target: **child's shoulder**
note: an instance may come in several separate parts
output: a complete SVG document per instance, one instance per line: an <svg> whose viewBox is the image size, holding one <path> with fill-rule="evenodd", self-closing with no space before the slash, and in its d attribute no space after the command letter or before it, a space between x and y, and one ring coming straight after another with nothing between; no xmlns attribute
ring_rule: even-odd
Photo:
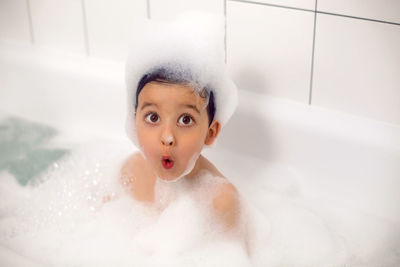
<svg viewBox="0 0 400 267"><path fill-rule="evenodd" d="M120 172L120 178L123 184L129 188L130 188L132 192L136 199L140 201L151 202L154 198L154 185L156 179L150 167L147 163L143 157L141 153L137 152L131 155L126 159L122 165Z"/></svg>
<svg viewBox="0 0 400 267"><path fill-rule="evenodd" d="M124 173L131 172L134 166L138 164L138 160L139 162L141 159L141 157L139 157L139 153L133 153L127 158L126 159L123 163L121 169L121 173Z"/></svg>
<svg viewBox="0 0 400 267"><path fill-rule="evenodd" d="M122 165L120 172L121 172L121 177L123 178L124 176L129 177L139 177L146 173L150 170L148 165L143 157L140 152L135 152L126 159Z"/></svg>
<svg viewBox="0 0 400 267"><path fill-rule="evenodd" d="M205 170L211 174L211 175L219 177L225 179L223 180L227 180L219 170L206 158L202 155L200 155L199 160L201 161L199 169L204 170Z"/></svg>
<svg viewBox="0 0 400 267"><path fill-rule="evenodd" d="M137 170L142 170L151 171L151 169L140 151L136 151L130 155L124 162L122 165L121 170L122 171L131 172Z"/></svg>
<svg viewBox="0 0 400 267"><path fill-rule="evenodd" d="M220 218L226 226L234 226L237 222L238 215L239 211L239 196L237 191L234 185L229 182L219 184L216 190L213 199L213 207L216 213Z"/></svg>
<svg viewBox="0 0 400 267"><path fill-rule="evenodd" d="M224 223L228 226L234 226L237 222L239 210L239 196L238 192L236 188L227 178L223 176L213 164L208 160L204 158L204 168L214 176L221 178L221 181L217 183L214 191L213 198L213 207L216 213Z"/></svg>
<svg viewBox="0 0 400 267"><path fill-rule="evenodd" d="M203 161L202 165L202 169L205 170L214 177L218 177L219 181L217 184L217 188L216 193L218 195L232 195L237 194L237 191L235 187L218 169L206 158L202 156L202 161Z"/></svg>

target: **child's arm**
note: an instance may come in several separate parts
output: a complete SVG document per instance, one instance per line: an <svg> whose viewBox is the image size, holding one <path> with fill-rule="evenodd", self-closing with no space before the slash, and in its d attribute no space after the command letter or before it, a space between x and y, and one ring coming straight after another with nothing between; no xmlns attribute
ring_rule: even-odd
<svg viewBox="0 0 400 267"><path fill-rule="evenodd" d="M238 193L235 187L230 183L225 183L220 185L213 200L213 206L217 216L228 229L232 228L236 226L238 222L239 210L239 204Z"/></svg>
<svg viewBox="0 0 400 267"><path fill-rule="evenodd" d="M230 183L225 183L220 185L214 198L213 203L214 209L218 218L222 223L226 230L232 233L242 241L248 255L250 255L250 250L248 240L247 231L242 231L240 224L240 206L241 208L239 194L234 186ZM233 232L230 231L233 230Z"/></svg>

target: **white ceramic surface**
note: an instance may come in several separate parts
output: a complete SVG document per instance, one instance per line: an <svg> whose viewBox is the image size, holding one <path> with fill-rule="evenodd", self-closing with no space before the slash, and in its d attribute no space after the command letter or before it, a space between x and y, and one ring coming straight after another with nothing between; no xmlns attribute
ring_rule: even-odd
<svg viewBox="0 0 400 267"><path fill-rule="evenodd" d="M317 23L312 104L336 109L400 125L400 26L319 14L317 18Z"/></svg>
<svg viewBox="0 0 400 267"><path fill-rule="evenodd" d="M147 18L147 7L146 0L136 1L123 0L113 1L108 1L104 0L100 1L94 0L86 0L85 3L88 29L89 53L91 56L124 61L125 60L128 52L128 45L133 30L141 25L134 22L137 19L143 19Z"/></svg>
<svg viewBox="0 0 400 267"><path fill-rule="evenodd" d="M172 19L177 16L181 13L190 10L203 11L207 12L211 12L219 14L224 14L224 0L206 0L202 1L192 0L167 0L169 1L161 0L150 0L150 15L151 19L162 20L168 20Z"/></svg>
<svg viewBox="0 0 400 267"><path fill-rule="evenodd" d="M30 2L34 39L34 43L41 46L50 47L63 50L74 53L84 54L86 53L83 11L81 0L62 1L44 0L32 0Z"/></svg>
<svg viewBox="0 0 400 267"><path fill-rule="evenodd" d="M28 9L27 4L25 0L2 0L0 3L0 37L1 39L18 41L24 43L31 43L31 38L29 24Z"/></svg>
<svg viewBox="0 0 400 267"><path fill-rule="evenodd" d="M228 1L227 6L227 62L232 77L241 89L287 98L308 104L310 80L313 33L314 14L309 12Z"/></svg>

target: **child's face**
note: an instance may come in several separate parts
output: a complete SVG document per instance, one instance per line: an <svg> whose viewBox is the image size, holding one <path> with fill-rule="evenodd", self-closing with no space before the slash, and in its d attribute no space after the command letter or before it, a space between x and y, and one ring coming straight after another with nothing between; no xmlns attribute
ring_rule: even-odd
<svg viewBox="0 0 400 267"><path fill-rule="evenodd" d="M206 100L200 97L199 94L186 85L155 82L150 82L144 86L138 97L138 104L136 114L136 127L139 144L147 162L148 162L157 176L161 179L171 181L184 175L194 167L195 162L200 154L204 144L209 144L213 142L218 132L213 131L214 123L209 129L208 117L206 107Z"/></svg>

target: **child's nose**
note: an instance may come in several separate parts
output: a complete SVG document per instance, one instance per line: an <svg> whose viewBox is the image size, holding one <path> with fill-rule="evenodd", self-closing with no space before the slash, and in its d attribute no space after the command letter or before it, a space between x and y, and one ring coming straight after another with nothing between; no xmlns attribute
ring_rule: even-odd
<svg viewBox="0 0 400 267"><path fill-rule="evenodd" d="M175 142L174 143L174 138L171 136L165 136L167 137L163 137L162 140L162 144L166 146L173 146Z"/></svg>
<svg viewBox="0 0 400 267"><path fill-rule="evenodd" d="M171 135L163 135L161 141L163 145L168 146L173 146L175 143L174 137Z"/></svg>
<svg viewBox="0 0 400 267"><path fill-rule="evenodd" d="M168 128L166 128L163 132L161 138L161 143L166 146L171 146L175 145L175 140L172 130Z"/></svg>

